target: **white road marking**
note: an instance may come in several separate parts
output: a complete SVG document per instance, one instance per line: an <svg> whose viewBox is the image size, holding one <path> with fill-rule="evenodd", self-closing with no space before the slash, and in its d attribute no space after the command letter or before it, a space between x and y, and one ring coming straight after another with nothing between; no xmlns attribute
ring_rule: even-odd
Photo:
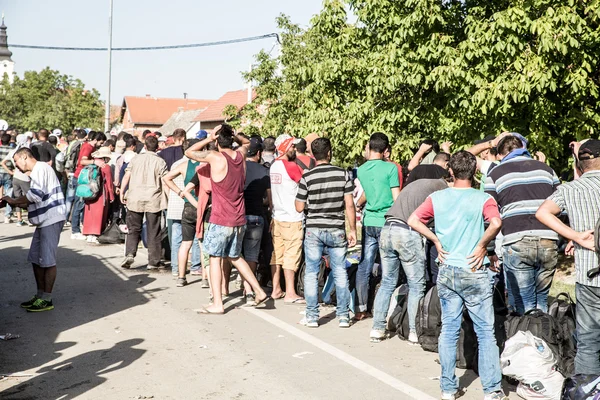
<svg viewBox="0 0 600 400"><path fill-rule="evenodd" d="M344 362L364 373L365 373L399 391L417 400L434 400L437 399L405 383L382 371L356 358L333 346L297 328L292 326L265 312L249 307L240 308L256 316L314 346Z"/></svg>

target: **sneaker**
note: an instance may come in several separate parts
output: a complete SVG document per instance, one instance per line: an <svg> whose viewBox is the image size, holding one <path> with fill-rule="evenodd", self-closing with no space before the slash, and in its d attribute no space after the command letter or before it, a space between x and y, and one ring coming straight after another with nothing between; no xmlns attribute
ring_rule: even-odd
<svg viewBox="0 0 600 400"><path fill-rule="evenodd" d="M178 287L183 287L187 285L187 281L185 277L183 278L177 278L176 285Z"/></svg>
<svg viewBox="0 0 600 400"><path fill-rule="evenodd" d="M87 237L84 235L80 233L74 233L71 235L71 239L74 240L87 240Z"/></svg>
<svg viewBox="0 0 600 400"><path fill-rule="evenodd" d="M205 288L210 288L210 286L208 280L209 279L204 279L201 284L201 288L207 289Z"/></svg>
<svg viewBox="0 0 600 400"><path fill-rule="evenodd" d="M4 223L7 224L8 224L12 223L12 219L9 217L5 217L4 219Z"/></svg>
<svg viewBox="0 0 600 400"><path fill-rule="evenodd" d="M93 235L88 235L87 240L88 243L93 244L100 244L98 240L97 236Z"/></svg>
<svg viewBox="0 0 600 400"><path fill-rule="evenodd" d="M66 221L64 225L64 227L71 227L71 223L72 222Z"/></svg>
<svg viewBox="0 0 600 400"><path fill-rule="evenodd" d="M124 259L121 264L121 268L128 269L130 268L134 261L134 256L130 254L124 258Z"/></svg>
<svg viewBox="0 0 600 400"><path fill-rule="evenodd" d="M466 391L465 389L461 388L456 392L451 394L449 393L442 392L441 396L441 400L455 400L464 395Z"/></svg>
<svg viewBox="0 0 600 400"><path fill-rule="evenodd" d="M34 295L31 299L27 301L20 304L20 307L25 308L31 307L39 297L36 295Z"/></svg>
<svg viewBox="0 0 600 400"><path fill-rule="evenodd" d="M159 267L157 266L148 265L147 268L147 270L152 271L157 271Z"/></svg>
<svg viewBox="0 0 600 400"><path fill-rule="evenodd" d="M415 331L410 331L409 334L408 341L410 345L417 345L419 344L418 339L418 337Z"/></svg>
<svg viewBox="0 0 600 400"><path fill-rule="evenodd" d="M349 318L347 317L343 317L339 318L339 327L342 328L349 328L350 326Z"/></svg>
<svg viewBox="0 0 600 400"><path fill-rule="evenodd" d="M48 311L54 309L54 308L53 304L51 300L49 301L39 298L29 307L25 309L29 312L37 312Z"/></svg>
<svg viewBox="0 0 600 400"><path fill-rule="evenodd" d="M298 323L307 327L313 328L317 328L319 325L317 320L315 319L310 319L310 320L305 317Z"/></svg>
<svg viewBox="0 0 600 400"><path fill-rule="evenodd" d="M245 296L246 301L246 305L251 306L255 306L256 304L256 298L254 293L250 293Z"/></svg>
<svg viewBox="0 0 600 400"><path fill-rule="evenodd" d="M378 343L385 339L386 335L385 330L373 329L370 332L370 341L374 343Z"/></svg>
<svg viewBox="0 0 600 400"><path fill-rule="evenodd" d="M489 393L484 396L484 400L507 400L509 399L502 391L499 391L495 392Z"/></svg>
<svg viewBox="0 0 600 400"><path fill-rule="evenodd" d="M21 227L25 226L26 225L24 221L23 220L19 220L18 222L17 220L16 226Z"/></svg>

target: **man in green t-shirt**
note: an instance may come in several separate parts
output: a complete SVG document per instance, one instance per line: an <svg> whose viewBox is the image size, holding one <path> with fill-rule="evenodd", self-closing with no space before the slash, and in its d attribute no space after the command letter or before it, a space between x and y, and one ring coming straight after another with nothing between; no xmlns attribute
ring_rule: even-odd
<svg viewBox="0 0 600 400"><path fill-rule="evenodd" d="M356 278L356 286L358 301L358 308L355 313L355 320L367 318L368 283L379 248L379 239L381 230L385 222L385 214L393 204L400 191L398 168L394 163L383 160L384 153L389 147L388 137L382 133L373 133L370 138L366 156L367 160L358 170L358 179L363 189L366 200L366 204L363 215L363 236L362 255Z"/></svg>

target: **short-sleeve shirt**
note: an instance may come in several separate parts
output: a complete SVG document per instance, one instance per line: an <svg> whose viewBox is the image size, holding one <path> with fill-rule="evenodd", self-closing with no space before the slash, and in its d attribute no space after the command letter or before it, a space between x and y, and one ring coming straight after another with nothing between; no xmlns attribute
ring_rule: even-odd
<svg viewBox="0 0 600 400"><path fill-rule="evenodd" d="M26 194L27 199L31 202L28 207L28 219L33 224L40 227L48 226L66 219L67 212L62 189L55 172L49 165L44 162L36 162L30 174L31 181L29 190Z"/></svg>
<svg viewBox="0 0 600 400"><path fill-rule="evenodd" d="M443 178L448 175L448 171L442 167L436 164L420 164L411 171L407 179L406 184L407 185L417 180L424 179L438 179Z"/></svg>
<svg viewBox="0 0 600 400"><path fill-rule="evenodd" d="M179 160L183 158L184 154L182 146L172 146L167 148L159 152L158 154L161 158L165 160L167 167L170 172L174 163Z"/></svg>
<svg viewBox="0 0 600 400"><path fill-rule="evenodd" d="M57 154L57 150L47 141L40 141L31 145L31 150L35 159L38 161L47 162L52 162L52 168L55 169L55 159Z"/></svg>
<svg viewBox="0 0 600 400"><path fill-rule="evenodd" d="M148 152L138 155L133 158L128 165L126 170L131 172L127 196L127 208L135 212L148 212L155 213L167 208L167 196L162 184L162 178L168 173L167 169L166 162L155 153L151 152Z"/></svg>
<svg viewBox="0 0 600 400"><path fill-rule="evenodd" d="M397 166L393 163L380 160L369 160L358 168L358 178L366 196L367 201L364 213L363 220L364 226L384 227L385 222L385 214L393 204L394 200L392 194L391 189L400 186Z"/></svg>
<svg viewBox="0 0 600 400"><path fill-rule="evenodd" d="M563 184L547 199L553 202L564 212L568 215L571 228L578 232L582 232L595 229L596 224L600 218L600 171L590 171L585 173L577 180ZM581 284L596 287L600 287L600 275L590 279L587 276L587 272L592 269L598 267L598 257L595 252L584 248L575 242L575 259L576 281Z"/></svg>
<svg viewBox="0 0 600 400"><path fill-rule="evenodd" d="M296 196L296 200L307 204L306 228L329 229L345 229L345 195L352 195L354 188L353 184L347 173L344 169L328 164L320 164L305 172L300 181L298 191Z"/></svg>
<svg viewBox="0 0 600 400"><path fill-rule="evenodd" d="M91 155L94 151L94 145L93 147L90 143L84 142L81 146L77 161L77 166L73 177L78 178L81 171L84 167L81 163L82 160L85 156L88 160L92 159Z"/></svg>
<svg viewBox="0 0 600 400"><path fill-rule="evenodd" d="M304 218L304 214L296 212L295 201L298 188L298 183L302 176L303 170L294 162L280 159L274 161L270 168L270 176L273 206L273 218L280 222L301 222Z"/></svg>
<svg viewBox="0 0 600 400"><path fill-rule="evenodd" d="M429 223L432 218L435 223L435 232L441 243L444 250L448 252L446 259L446 264L463 268L469 268L469 262L468 258L473 252L483 236L485 230L483 221L489 221L493 218L500 218L497 204L493 197L476 189L450 188L432 193L414 213L423 223ZM485 257L484 264L489 264L489 260Z"/></svg>
<svg viewBox="0 0 600 400"><path fill-rule="evenodd" d="M267 190L271 187L269 171L266 167L256 162L250 161L246 161L246 177L244 191L245 211L246 215L261 216L265 214L265 210L263 200Z"/></svg>
<svg viewBox="0 0 600 400"><path fill-rule="evenodd" d="M431 194L437 191L446 189L448 186L446 182L442 179L421 179L405 187L397 198L393 205L386 214L386 219L395 219L407 223L410 216L427 198Z"/></svg>

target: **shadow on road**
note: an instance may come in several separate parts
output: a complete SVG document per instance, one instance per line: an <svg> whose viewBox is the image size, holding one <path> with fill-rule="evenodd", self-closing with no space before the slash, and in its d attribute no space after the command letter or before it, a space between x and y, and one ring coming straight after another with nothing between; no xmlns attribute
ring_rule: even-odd
<svg viewBox="0 0 600 400"><path fill-rule="evenodd" d="M28 313L19 307L20 303L30 298L35 292L35 283L31 265L26 262L29 249L15 246L3 248L5 243L0 246L0 333L8 332L21 335L19 339L4 342L0 341L0 375L36 369L59 358L64 350L79 344L75 342L56 342L60 333L149 302L148 296L137 290L155 281L155 278L142 271L133 275L120 277L95 256L63 247L59 248L57 262L58 266L57 279L53 295L54 311L38 313ZM81 394L104 382L100 374L123 368L140 358L145 350L132 348L141 343L143 339L133 339L120 342L111 348L87 352L59 364L48 366L35 372L42 374L0 393L0 398L14 399L71 398ZM79 342L100 346L101 340L89 342L85 337ZM107 331L113 334L119 327L109 327ZM0 241L7 242L6 238L0 238ZM9 241L18 240L13 236ZM162 289L153 289L146 293Z"/></svg>

